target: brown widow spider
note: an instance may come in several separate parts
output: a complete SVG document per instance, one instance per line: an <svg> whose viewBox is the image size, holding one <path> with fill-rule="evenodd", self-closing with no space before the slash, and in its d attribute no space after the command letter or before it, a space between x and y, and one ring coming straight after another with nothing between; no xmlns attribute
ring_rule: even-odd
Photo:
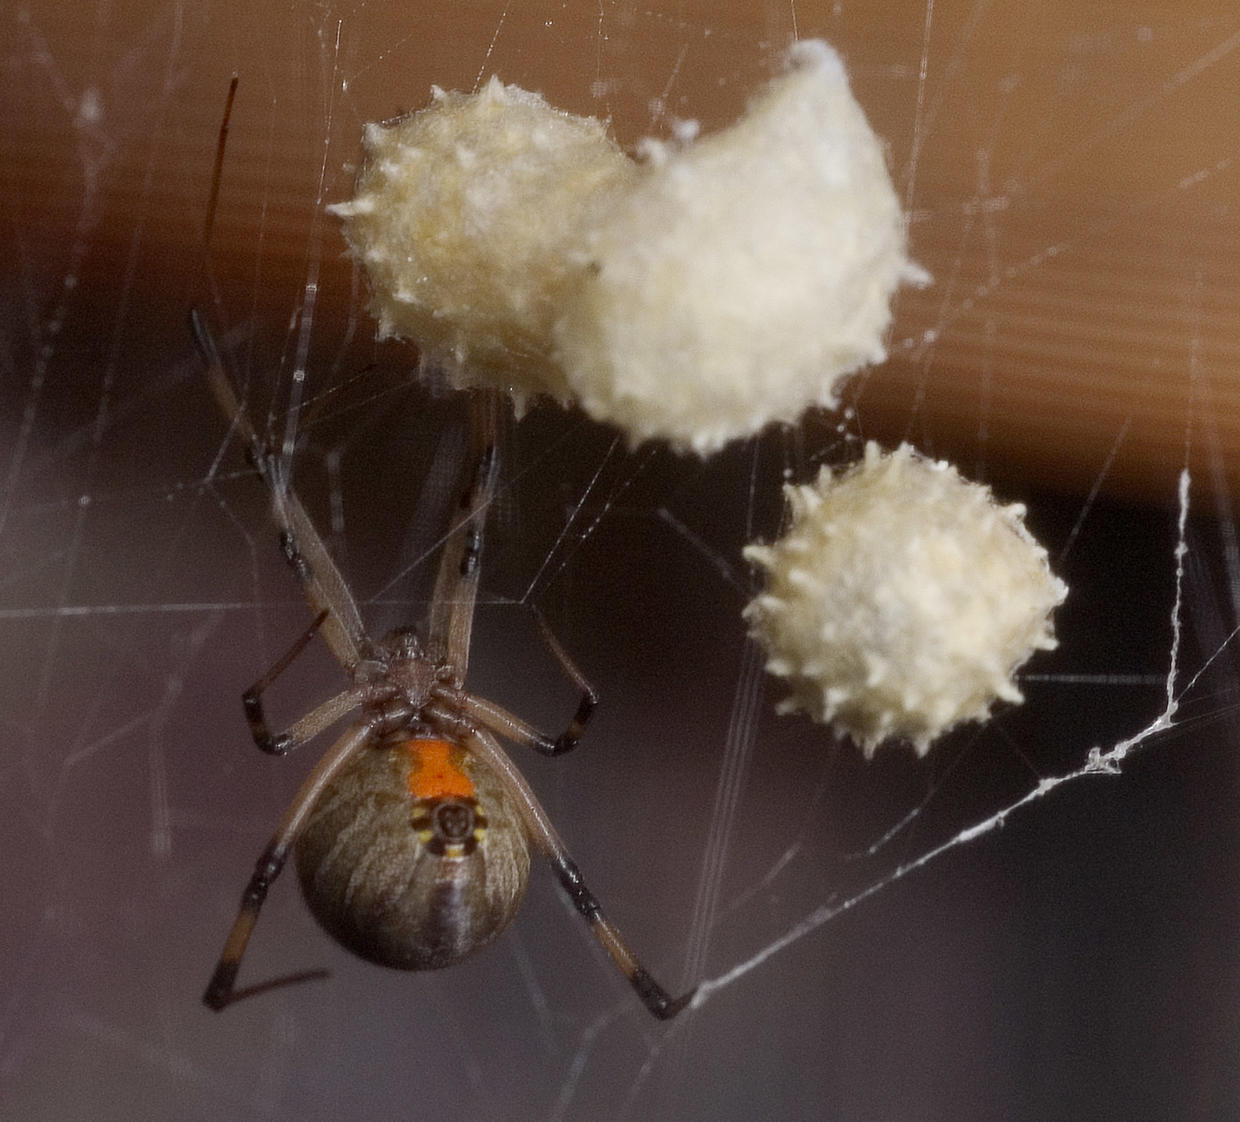
<svg viewBox="0 0 1240 1122"><path fill-rule="evenodd" d="M304 899L319 923L347 949L372 962L407 970L451 966L493 940L514 917L526 889L531 849L547 859L564 890L653 1016L667 1020L687 1005L694 991L673 999L649 974L602 911L535 795L496 739L496 734L552 757L575 748L598 698L538 616L548 646L582 696L574 718L558 738L548 737L519 718L464 689L486 514L497 481L493 401L475 394L471 427L473 464L437 569L425 646L411 628L398 628L377 642L366 636L356 602L282 470L244 414L203 317L195 310L191 321L213 393L270 493L282 551L301 584L316 618L286 653L242 697L254 742L266 753L287 754L356 710L361 714L326 752L307 777L256 864L203 1001L215 1011L267 985L235 990L237 971L268 890L293 850ZM261 696L318 632L350 678L350 685L278 734L269 731Z"/></svg>

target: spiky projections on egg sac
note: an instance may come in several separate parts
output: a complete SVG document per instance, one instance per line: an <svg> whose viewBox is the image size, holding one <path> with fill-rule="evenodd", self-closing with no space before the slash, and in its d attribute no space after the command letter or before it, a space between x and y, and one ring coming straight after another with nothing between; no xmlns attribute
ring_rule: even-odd
<svg viewBox="0 0 1240 1122"><path fill-rule="evenodd" d="M1021 702L1012 674L1037 650L1055 647L1051 614L1067 595L1067 587L1051 573L1046 552L1025 528L1023 505L998 505L988 487L964 480L950 464L925 459L907 444L886 455L871 441L861 462L837 476L825 467L814 483L785 487L790 525L775 544L747 546L744 556L766 570L766 588L744 610L752 634L766 650L768 672L785 680L790 692L780 711L802 710L860 743L868 757L887 738L906 738L923 755L933 740L960 722L986 719L994 701Z"/></svg>
<svg viewBox="0 0 1240 1122"><path fill-rule="evenodd" d="M548 395L622 429L632 444L653 438L704 456L773 422L795 422L810 406L834 407L841 379L884 356L892 295L902 282L921 283L927 276L906 257L906 222L888 172L884 149L852 95L843 62L826 43L806 40L788 50L783 71L755 94L743 116L728 128L694 140L695 128L681 127L677 142L643 141L634 160L620 150L601 121L556 110L539 96L492 78L477 94L435 92L431 106L402 119L365 128L366 159L352 200L329 208L345 221L345 239L366 272L380 335L409 338L457 384L507 389L520 404L528 395Z"/></svg>
<svg viewBox="0 0 1240 1122"><path fill-rule="evenodd" d="M369 281L370 305L381 337L397 336L417 343L427 364L443 370L457 386L480 385L509 391L519 403L528 395L543 394L566 403L572 397L560 367L551 357L551 332L568 288L576 281L582 264L574 255L582 240L581 227L633 181L637 168L608 135L604 122L554 109L541 96L492 78L475 94L434 90L430 106L386 124L367 124L363 138L366 155L352 200L328 208L345 222L345 236Z"/></svg>

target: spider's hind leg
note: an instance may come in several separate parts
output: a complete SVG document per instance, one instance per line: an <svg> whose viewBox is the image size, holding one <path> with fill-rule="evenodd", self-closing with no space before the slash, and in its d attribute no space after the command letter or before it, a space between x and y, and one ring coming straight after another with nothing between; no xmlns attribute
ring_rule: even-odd
<svg viewBox="0 0 1240 1122"><path fill-rule="evenodd" d="M596 937L627 978L649 1012L661 1021L673 1018L691 1002L696 992L696 987L676 997L668 993L643 966L627 945L616 928L604 915L597 899L586 885L578 868L562 847L548 856L557 878L578 912L586 919Z"/></svg>
<svg viewBox="0 0 1240 1122"><path fill-rule="evenodd" d="M204 1004L218 1012L234 1001L277 984L320 976L322 972L309 972L239 991L234 987L241 962L270 886L281 873L307 817L322 791L351 756L365 743L371 732L370 724L362 723L349 729L323 757L304 782L258 861L243 893L240 907L203 997Z"/></svg>
<svg viewBox="0 0 1240 1122"><path fill-rule="evenodd" d="M618 930L604 914L598 900L586 885L581 873L527 781L488 731L473 722L484 713L479 705L497 710L491 703L481 703L467 696L457 701L470 701L467 705L433 702L423 711L433 724L452 735L486 762L508 790L521 816L530 843L550 864L560 884L597 939L628 980L648 1011L655 1017L665 1020L674 1017L691 1003L697 987L675 997L659 984L640 962Z"/></svg>

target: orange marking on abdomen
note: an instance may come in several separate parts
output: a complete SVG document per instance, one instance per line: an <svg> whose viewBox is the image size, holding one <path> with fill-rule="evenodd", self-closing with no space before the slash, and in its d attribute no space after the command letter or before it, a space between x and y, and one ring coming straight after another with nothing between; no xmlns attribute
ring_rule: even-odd
<svg viewBox="0 0 1240 1122"><path fill-rule="evenodd" d="M417 739L406 742L404 746L411 756L411 765L406 777L407 787L411 794L417 799L436 799L458 797L473 797L475 793L474 785L466 773L453 759L454 746L449 742L437 739Z"/></svg>

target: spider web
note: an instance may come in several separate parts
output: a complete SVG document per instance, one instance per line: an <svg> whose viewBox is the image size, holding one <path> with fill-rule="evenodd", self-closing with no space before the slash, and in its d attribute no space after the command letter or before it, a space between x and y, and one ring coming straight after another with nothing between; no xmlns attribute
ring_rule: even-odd
<svg viewBox="0 0 1240 1122"><path fill-rule="evenodd" d="M1017 18L979 0L883 4L562 4L195 6L159 1L78 11L43 2L6 9L0 210L7 252L0 312L0 849L0 1115L18 1118L330 1119L411 1115L511 1118L1218 1118L1240 1101L1236 874L1240 866L1235 741L1240 566L1235 513L1236 133L1240 16L1212 5L1097 12L1057 3ZM213 409L185 324L188 307L206 307L253 415L290 454L296 484L377 631L422 615L463 449L456 402L412 384L408 351L374 343L361 288L322 205L347 196L361 126L497 72L572 110L608 116L624 145L693 116L709 129L732 119L790 37L822 35L843 51L912 215L912 248L937 283L900 299L888 366L855 380L848 411L693 462L623 444L578 416L542 408L505 427L501 492L490 519L470 686L550 730L575 704L525 609L536 603L604 697L579 752L557 761L518 759L609 913L668 988L700 983L699 1007L667 1027L648 1020L547 876L537 876L512 931L475 961L433 976L396 975L353 960L315 930L289 877L273 890L243 971L250 981L325 966L332 976L210 1015L198 1001L252 863L315 755L269 761L251 748L237 698L307 624L307 611L276 550L260 486ZM868 438L909 439L1029 507L1029 522L1072 591L1056 622L1061 647L1025 668L1026 704L947 737L924 761L893 747L868 764L817 726L771 713L777 695L738 618L752 585L739 546L779 528L779 483L855 456ZM315 649L276 685L271 704L290 719L339 686L339 669ZM231 73L241 75L208 265L199 252L216 133Z"/></svg>

